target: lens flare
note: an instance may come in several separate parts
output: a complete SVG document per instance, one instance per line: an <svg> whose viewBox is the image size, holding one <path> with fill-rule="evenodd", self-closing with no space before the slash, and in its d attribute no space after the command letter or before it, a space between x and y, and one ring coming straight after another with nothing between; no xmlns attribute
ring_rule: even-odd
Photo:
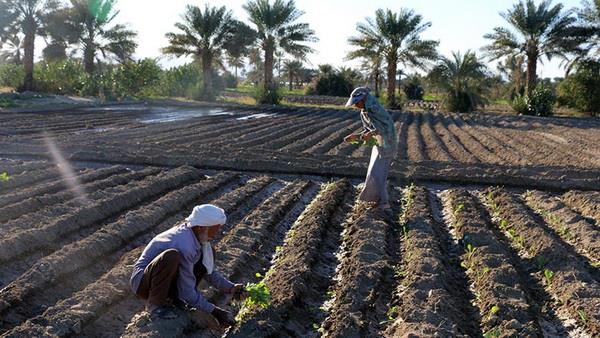
<svg viewBox="0 0 600 338"><path fill-rule="evenodd" d="M57 166L62 177L65 181L70 191L74 194L76 199L83 203L89 202L89 199L86 194L82 186L77 177L70 164L64 157L60 150L51 137L48 133L44 133L44 141L52 158L53 161Z"/></svg>

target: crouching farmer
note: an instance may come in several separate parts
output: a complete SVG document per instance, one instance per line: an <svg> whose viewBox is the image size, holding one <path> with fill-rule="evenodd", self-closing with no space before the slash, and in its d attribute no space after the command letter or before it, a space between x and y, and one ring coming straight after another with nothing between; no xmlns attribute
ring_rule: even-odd
<svg viewBox="0 0 600 338"><path fill-rule="evenodd" d="M207 204L196 206L190 216L182 223L154 237L146 247L140 257L135 264L130 281L131 286L136 295L145 300L152 319L171 319L177 317L172 306L184 304L213 315L222 326L231 326L233 322L230 313L210 303L196 288L198 281L204 278L216 288L226 293L234 295L243 292L243 284L234 284L217 272L214 265L213 252L209 241L219 233L221 227L226 221L224 210L213 205Z"/></svg>

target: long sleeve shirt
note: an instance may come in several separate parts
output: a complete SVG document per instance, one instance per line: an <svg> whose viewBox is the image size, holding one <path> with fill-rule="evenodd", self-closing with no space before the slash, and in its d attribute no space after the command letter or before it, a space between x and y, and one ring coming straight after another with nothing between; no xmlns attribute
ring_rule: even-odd
<svg viewBox="0 0 600 338"><path fill-rule="evenodd" d="M194 273L194 265L202 259L202 246L191 229L184 224L170 228L170 229L154 237L146 247L134 266L132 275L130 279L130 284L133 291L136 292L139 286L143 276L144 270L152 261L156 257L164 251L170 249L174 249L178 250L181 256L180 265L178 270L177 285L178 297L187 304L200 310L208 313L212 312L215 306L208 301L196 288L197 282ZM205 276L208 282L219 290L225 291L229 290L235 285L215 270L209 275Z"/></svg>
<svg viewBox="0 0 600 338"><path fill-rule="evenodd" d="M381 153L386 157L395 157L397 150L397 146L398 142L397 135L393 120L391 116L372 95L368 94L365 100L365 107L361 112L361 121L366 132L367 131L375 131L380 135L383 142L380 145L382 149Z"/></svg>

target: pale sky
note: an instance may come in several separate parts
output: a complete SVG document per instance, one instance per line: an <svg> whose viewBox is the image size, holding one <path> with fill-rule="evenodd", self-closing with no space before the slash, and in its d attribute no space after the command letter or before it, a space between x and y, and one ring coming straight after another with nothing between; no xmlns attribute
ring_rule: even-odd
<svg viewBox="0 0 600 338"><path fill-rule="evenodd" d="M432 27L423 34L424 38L440 41L440 53L448 56L453 51L478 50L488 42L482 36L492 31L493 27L507 25L498 13L511 7L517 1L509 0L406 0L401 1L381 0L296 0L296 6L306 13L298 21L310 23L320 41L311 45L317 52L309 56L313 68L325 62L337 66L352 66L354 63L344 61L345 54L352 49L346 40L351 36L356 35L356 24L363 21L367 17L372 17L378 8L388 8L395 11L402 7L413 9L428 21L432 22ZM207 1L175 0L119 0L117 7L121 12L115 21L129 23L131 28L137 31L139 47L136 54L137 58L150 57L161 57L161 64L165 66L179 65L187 61L184 59L169 59L161 54L159 49L167 44L164 34L170 31L175 32L174 23L178 21L187 4L197 5L203 8ZM233 10L235 18L247 22L247 15L242 7L246 0L214 0L207 2L213 6L225 6ZM545 59L543 64L538 69L538 74L542 77L564 76L564 70L560 69L558 59L548 63ZM580 0L561 0L566 8L580 6Z"/></svg>

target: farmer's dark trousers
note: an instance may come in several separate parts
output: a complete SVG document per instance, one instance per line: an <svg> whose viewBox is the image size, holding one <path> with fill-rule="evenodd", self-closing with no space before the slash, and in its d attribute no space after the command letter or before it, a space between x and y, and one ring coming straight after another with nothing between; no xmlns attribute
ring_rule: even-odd
<svg viewBox="0 0 600 338"><path fill-rule="evenodd" d="M179 252L175 249L169 249L164 251L152 260L150 264L145 268L142 279L137 291L137 295L141 298L146 300L151 304L161 306L171 304L177 299L177 277L181 256ZM206 270L200 259L194 267L194 274L197 281L202 279L206 273Z"/></svg>

